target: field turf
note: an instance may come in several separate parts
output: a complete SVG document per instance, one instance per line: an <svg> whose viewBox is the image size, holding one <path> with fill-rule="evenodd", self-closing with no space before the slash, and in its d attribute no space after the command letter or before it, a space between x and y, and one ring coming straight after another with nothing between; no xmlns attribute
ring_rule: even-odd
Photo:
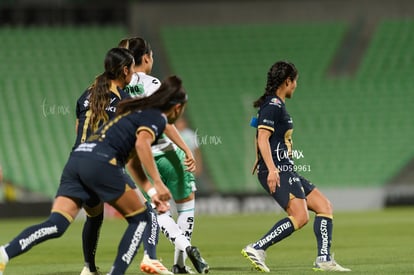
<svg viewBox="0 0 414 275"><path fill-rule="evenodd" d="M344 212L336 213L334 221L334 238L332 247L336 260L342 265L352 269L352 274L414 274L414 208L408 207L366 212ZM210 264L210 274L259 274L252 270L248 261L240 255L240 251L245 245L255 240L271 227L275 220L282 218L282 213L272 214L221 216L198 216L193 237L193 244L199 247L203 256ZM41 274L46 275L57 274L62 275L79 274L83 263L81 248L81 231L83 222L75 221L62 238L48 241L35 247L30 251L12 260L7 266L5 275ZM268 249L266 262L273 274L313 274L312 263L315 257L315 239L313 235L313 215L309 224L282 242ZM127 223L122 220L112 220L108 219L104 222L97 254L97 263L104 275L112 264L121 235ZM44 219L0 219L0 243L7 242L25 227ZM161 234L158 249L158 255L166 266L170 268L173 260L173 247ZM128 270L127 274L143 274L138 267L142 254L142 247Z"/></svg>

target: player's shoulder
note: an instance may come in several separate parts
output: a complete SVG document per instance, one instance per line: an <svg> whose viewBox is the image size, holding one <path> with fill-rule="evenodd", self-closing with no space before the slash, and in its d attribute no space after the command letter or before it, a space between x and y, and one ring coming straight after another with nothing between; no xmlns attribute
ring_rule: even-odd
<svg viewBox="0 0 414 275"><path fill-rule="evenodd" d="M276 96L269 96L267 97L266 97L265 101L262 106L262 109L267 107L268 108L283 108L284 104L282 100Z"/></svg>
<svg viewBox="0 0 414 275"><path fill-rule="evenodd" d="M158 90L161 85L161 81L157 78L153 76L142 73L141 75L140 73L141 81L142 82L144 87L145 93L147 96L151 95L156 91Z"/></svg>
<svg viewBox="0 0 414 275"><path fill-rule="evenodd" d="M77 102L83 102L84 100L89 98L90 96L90 89L86 89L78 98Z"/></svg>
<svg viewBox="0 0 414 275"><path fill-rule="evenodd" d="M77 108L80 109L86 109L90 106L89 105L90 89L86 89L77 100Z"/></svg>
<svg viewBox="0 0 414 275"><path fill-rule="evenodd" d="M140 110L137 112L141 115L140 116L152 118L157 118L162 117L162 113L159 109L151 108L147 108L149 109Z"/></svg>
<svg viewBox="0 0 414 275"><path fill-rule="evenodd" d="M161 85L161 81L157 78L151 75L146 74L142 72L138 72L137 74L138 76L136 77L139 77L143 83L148 84L157 85Z"/></svg>
<svg viewBox="0 0 414 275"><path fill-rule="evenodd" d="M161 133L167 122L167 120L165 116L160 110L156 109L148 108L149 109L140 110L135 113L140 117L140 124L149 126L153 129L156 134L156 136L161 129Z"/></svg>

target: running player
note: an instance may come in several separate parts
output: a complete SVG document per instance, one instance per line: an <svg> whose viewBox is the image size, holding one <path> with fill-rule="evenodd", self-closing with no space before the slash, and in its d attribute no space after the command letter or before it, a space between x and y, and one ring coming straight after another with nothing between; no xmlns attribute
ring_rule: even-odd
<svg viewBox="0 0 414 275"><path fill-rule="evenodd" d="M330 251L332 238L333 214L331 203L314 185L294 171L292 156L292 140L293 122L286 109L285 100L292 97L297 85L298 71L292 63L278 61L270 69L267 76L267 85L264 94L254 102L254 107L258 109L256 142L257 148L257 158L253 172L257 171L259 181L263 187L287 213L288 217L281 219L262 237L257 241L246 246L241 252L259 272L271 272L265 263L265 251L271 246L287 237L305 225L309 219L308 209L315 212L314 231L317 243L317 257L313 268L317 271L350 271L350 269L340 266L334 259Z"/></svg>
<svg viewBox="0 0 414 275"><path fill-rule="evenodd" d="M164 235L175 245L175 249L174 264L171 271L176 274L181 273L188 273L193 272L185 264L186 256L188 255L196 270L200 273L208 273L209 267L207 263L201 256L197 247L191 245L191 237L194 226L195 198L194 192L196 191L194 174L195 168L195 161L191 150L184 141L176 128L173 124L167 124L164 135L152 149L158 169L163 180L171 192L175 203L178 214L177 221L173 219L170 211L158 214L158 222ZM153 52L148 42L138 36L132 38L124 39L119 42L119 46L131 50L135 59L135 73L132 77L131 81L125 90L133 97L145 97L149 96L157 90L159 86L159 80L149 75L151 73L153 64ZM145 254L141 265L141 269L145 268Z"/></svg>
<svg viewBox="0 0 414 275"><path fill-rule="evenodd" d="M118 106L117 116L101 127L73 151L63 171L60 183L50 216L45 222L28 227L10 242L0 247L0 275L2 275L6 265L9 260L29 250L34 246L44 241L62 236L86 202L97 201L108 202L124 216L128 223L127 228L121 239L113 266L108 274L113 275L125 274L138 249L146 227L151 221L151 216L141 193L136 192L134 182L125 172L125 165L131 157L137 159L141 165L133 166L137 174L144 175L143 168L152 179L161 200L166 201L171 198L171 194L162 182L155 165L151 151L151 144L159 138L163 131L167 122L172 123L182 114L187 100L187 96L178 77L173 76L166 79L161 86L158 92L144 99L132 99L121 102ZM129 79L134 68L127 67Z"/></svg>

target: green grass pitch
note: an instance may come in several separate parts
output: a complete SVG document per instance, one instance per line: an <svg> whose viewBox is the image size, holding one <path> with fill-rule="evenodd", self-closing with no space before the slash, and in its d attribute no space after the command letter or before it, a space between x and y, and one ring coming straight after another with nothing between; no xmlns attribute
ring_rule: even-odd
<svg viewBox="0 0 414 275"><path fill-rule="evenodd" d="M337 260L341 265L351 268L353 274L414 274L414 208L408 207L365 212L344 212L336 213L334 221L334 238L332 248ZM270 214L219 216L197 216L193 239L193 244L199 247L204 258L210 263L210 274L258 274L250 266L247 260L241 256L240 251L245 245L257 239L271 227L275 221L283 217L283 213ZM81 231L83 222L76 220L63 237L40 244L27 253L13 259L7 266L5 275L24 274L60 275L79 274L83 263L81 249ZM309 224L282 242L268 249L266 262L273 274L311 274L315 272L311 269L316 252L315 239L313 233L313 215ZM97 262L102 272L107 272L112 264L118 243L126 225L123 220L108 220L104 222L97 254ZM0 219L0 243L7 242L25 227L43 219ZM173 247L161 234L158 249L158 255L169 269L172 265L173 257ZM143 274L138 267L142 254L142 247L128 270L127 274ZM189 260L188 265L192 266Z"/></svg>

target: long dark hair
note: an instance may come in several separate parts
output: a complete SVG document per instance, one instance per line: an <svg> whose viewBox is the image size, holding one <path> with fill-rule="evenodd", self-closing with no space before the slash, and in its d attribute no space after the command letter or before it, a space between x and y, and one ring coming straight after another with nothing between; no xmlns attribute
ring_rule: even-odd
<svg viewBox="0 0 414 275"><path fill-rule="evenodd" d="M132 53L135 60L137 66L142 64L142 56L146 54L149 54L152 50L150 44L144 39L140 37L131 37L133 38L129 38L123 39L119 42L118 47L129 49Z"/></svg>
<svg viewBox="0 0 414 275"><path fill-rule="evenodd" d="M270 95L274 95L276 91L283 82L287 79L293 80L297 78L298 72L294 64L286 61L278 61L272 65L270 69L267 74L267 82L264 94L258 99L253 103L253 107L257 108L261 106L264 102L266 97Z"/></svg>
<svg viewBox="0 0 414 275"><path fill-rule="evenodd" d="M182 80L177 76L174 75L169 77L162 81L161 85L157 91L151 95L147 97L141 98L133 98L124 100L120 102L117 106L117 114L122 114L126 113L130 111L142 110L151 108L158 109L163 112L169 110L173 106L180 103L182 104L187 102L187 95L182 85Z"/></svg>
<svg viewBox="0 0 414 275"><path fill-rule="evenodd" d="M90 126L93 131L97 129L101 122L105 122L109 119L105 109L110 105L110 92L111 80L122 79L126 77L123 73L123 69L126 65L129 69L135 60L129 50L122 48L112 48L107 52L104 63L105 70L103 74L98 75L89 90L90 95L89 99L90 119Z"/></svg>

